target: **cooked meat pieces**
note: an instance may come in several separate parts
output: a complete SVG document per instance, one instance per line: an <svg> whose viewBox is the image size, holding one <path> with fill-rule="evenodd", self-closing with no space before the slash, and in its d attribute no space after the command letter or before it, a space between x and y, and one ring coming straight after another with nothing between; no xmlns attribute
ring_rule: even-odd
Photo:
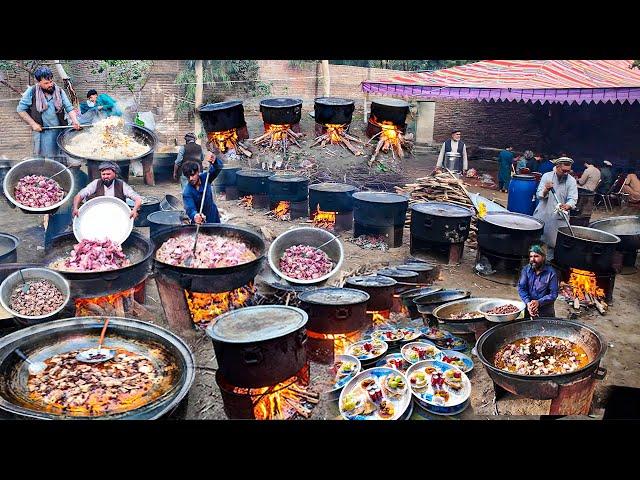
<svg viewBox="0 0 640 480"><path fill-rule="evenodd" d="M515 313L519 311L519 309L516 305L508 304L506 305L499 306L487 311L488 314L504 314Z"/></svg>
<svg viewBox="0 0 640 480"><path fill-rule="evenodd" d="M588 354L577 344L561 338L548 336L536 336L517 340L502 347L496 354L494 358L494 364L500 369L514 373L529 375L547 375L567 373L577 370L588 363Z"/></svg>
<svg viewBox="0 0 640 480"><path fill-rule="evenodd" d="M245 244L237 240L216 235L206 235L200 234L191 268L217 268L233 266L250 262L256 258L255 253ZM164 263L177 266L186 266L185 262L192 254L194 234L183 234L166 240L158 250L156 254L156 259Z"/></svg>
<svg viewBox="0 0 640 480"><path fill-rule="evenodd" d="M54 180L41 175L29 175L20 179L17 184L14 191L15 199L18 203L29 207L38 208L47 207L55 204L61 201L64 197L64 191L58 183Z"/></svg>
<svg viewBox="0 0 640 480"><path fill-rule="evenodd" d="M51 282L47 280L28 281L29 289L23 293L23 288L24 284L20 284L14 288L10 298L10 306L14 311L27 316L40 316L56 310L64 303L65 298L61 291Z"/></svg>
<svg viewBox="0 0 640 480"><path fill-rule="evenodd" d="M455 314L450 314L449 318L452 319L472 319L480 317L482 317L481 313L477 311L473 311L471 312L463 312Z"/></svg>
<svg viewBox="0 0 640 480"><path fill-rule="evenodd" d="M323 276L329 273L333 267L333 262L324 251L314 247L306 245L295 245L286 249L282 257L279 262L279 268L284 274L292 278L303 280L315 279Z"/></svg>

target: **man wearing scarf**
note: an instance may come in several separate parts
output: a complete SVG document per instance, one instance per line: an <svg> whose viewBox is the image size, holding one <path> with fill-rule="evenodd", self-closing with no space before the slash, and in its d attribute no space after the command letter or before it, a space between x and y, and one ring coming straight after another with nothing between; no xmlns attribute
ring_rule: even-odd
<svg viewBox="0 0 640 480"><path fill-rule="evenodd" d="M42 129L48 127L66 125L65 111L71 120L74 129L80 128L76 115L66 93L53 82L53 72L47 67L42 66L37 68L34 74L37 83L26 90L18 104L17 109L18 115L33 129L33 152L35 156L47 157L51 158L60 155L59 149L56 140L62 129Z"/></svg>
<svg viewBox="0 0 640 480"><path fill-rule="evenodd" d="M101 178L92 181L75 196L73 200L73 217L77 217L80 203L86 199L92 199L101 196L115 197L124 201L128 198L132 199L135 203L130 216L134 219L138 216L138 212L142 203L142 197L135 192L127 183L122 180L115 178L120 168L113 162L102 162L99 166Z"/></svg>
<svg viewBox="0 0 640 480"><path fill-rule="evenodd" d="M529 250L529 264L523 268L518 285L519 296L527 306L526 317L555 317L555 312L554 303L558 295L558 291L559 287L557 275L554 269L546 263L546 248L544 244L533 244Z"/></svg>

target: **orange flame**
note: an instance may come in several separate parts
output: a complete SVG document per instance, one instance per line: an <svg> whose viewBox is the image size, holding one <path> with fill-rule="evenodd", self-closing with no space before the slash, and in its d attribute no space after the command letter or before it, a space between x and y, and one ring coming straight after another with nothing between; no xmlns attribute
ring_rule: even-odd
<svg viewBox="0 0 640 480"><path fill-rule="evenodd" d="M314 227L322 228L330 230L334 229L336 221L336 212L321 211L318 204L316 211L313 214L313 223Z"/></svg>
<svg viewBox="0 0 640 480"><path fill-rule="evenodd" d="M215 145L220 151L224 153L229 149L235 149L238 141L237 129L231 129L226 131L214 132L210 132L207 134L209 141Z"/></svg>
<svg viewBox="0 0 640 480"><path fill-rule="evenodd" d="M231 291L219 293L203 293L184 291L192 320L196 325L205 327L220 315L229 311L246 305L256 291L255 287L252 283Z"/></svg>
<svg viewBox="0 0 640 480"><path fill-rule="evenodd" d="M273 140L275 142L281 141L287 138L287 131L291 128L290 124L277 125L275 124L265 124L265 133L268 132L270 133Z"/></svg>
<svg viewBox="0 0 640 480"><path fill-rule="evenodd" d="M288 201L280 201L276 206L272 212L278 219L284 220L286 216L290 213L290 202Z"/></svg>
<svg viewBox="0 0 640 480"><path fill-rule="evenodd" d="M595 273L589 271L572 268L570 271L570 277L568 283L571 286L573 295L580 300L585 300L587 295L593 298L599 299L604 298L605 294L604 290L597 286L596 277Z"/></svg>
<svg viewBox="0 0 640 480"><path fill-rule="evenodd" d="M390 317L390 310L386 310L382 311L367 311L366 313L372 316L372 323L374 327L384 325L386 324Z"/></svg>
<svg viewBox="0 0 640 480"><path fill-rule="evenodd" d="M312 338L317 338L323 340L332 340L334 345L334 355L338 355L346 353L348 347L360 339L360 332L357 331L349 333L339 334L325 334L307 331L307 335Z"/></svg>
<svg viewBox="0 0 640 480"><path fill-rule="evenodd" d="M241 198L238 204L240 206L247 208L252 208L253 202L253 196L249 195L250 196L245 196Z"/></svg>
<svg viewBox="0 0 640 480"><path fill-rule="evenodd" d="M124 314L126 309L126 305L133 303L124 301L132 298L133 296L144 287L144 282L134 287L121 292L100 297L75 299L76 316L95 316L97 312L94 306L102 310L114 310L119 314Z"/></svg>

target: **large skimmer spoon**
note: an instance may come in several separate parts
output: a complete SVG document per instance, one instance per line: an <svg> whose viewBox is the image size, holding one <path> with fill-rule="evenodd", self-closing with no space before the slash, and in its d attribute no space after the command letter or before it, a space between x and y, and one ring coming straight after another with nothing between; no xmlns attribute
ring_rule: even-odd
<svg viewBox="0 0 640 480"><path fill-rule="evenodd" d="M28 358L20 349L16 349L15 352L18 356L28 364L28 370L30 375L36 375L44 371L48 366L43 362L34 362L28 359Z"/></svg>
<svg viewBox="0 0 640 480"><path fill-rule="evenodd" d="M76 356L77 360L84 363L101 363L112 359L115 355L115 350L103 348L102 347L103 342L109 321L106 317L101 333L99 341L98 348L92 348L79 352Z"/></svg>

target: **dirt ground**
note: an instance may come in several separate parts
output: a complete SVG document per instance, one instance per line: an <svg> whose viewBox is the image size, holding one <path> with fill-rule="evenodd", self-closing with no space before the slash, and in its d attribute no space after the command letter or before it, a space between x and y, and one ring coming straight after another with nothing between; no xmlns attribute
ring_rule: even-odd
<svg viewBox="0 0 640 480"><path fill-rule="evenodd" d="M602 414L610 386L614 385L640 387L640 336L637 330L640 272L632 275L617 275L613 302L605 317L594 311L581 315L578 320L593 327L605 337L608 348L601 365L608 370L604 380L598 381L592 407L592 417L599 418ZM226 419L220 392L215 383L215 372L217 364L211 342L203 331L195 330L180 334L195 353L197 368L194 384L177 418L196 419ZM493 384L479 360L475 357L475 366L470 375L473 388L470 407L455 418L500 419L524 415L530 418L548 413L550 401L535 401L508 394L496 397ZM471 291L472 296L492 296L518 298L515 286L499 284L477 275L473 271L476 252L465 247L461 265L451 266L443 264L441 259L433 258L429 260L441 264L442 278L436 285L448 288L462 288ZM21 238L18 254L18 262L37 262L42 260L44 236L41 216L24 214L16 209L8 209L3 198L0 202L0 232L11 233ZM409 257L409 231L405 228L403 246L383 252L365 250L348 241L350 233L339 234L343 242L345 258L341 273L355 270L361 267L373 270L386 265L400 264ZM308 133L303 140L303 149L291 148L289 165L294 167L307 160L333 172L343 172L350 166L363 163L365 157L356 157L335 146L329 147L333 155L325 153L319 148L308 148L314 135ZM218 200L219 207L228 223L245 226L260 231L260 227L266 227L277 235L291 228L310 225L305 221L276 221L267 216L264 211L249 211L238 205L237 201ZM402 162L400 172L408 182L418 177L427 175L435 165L436 155L426 149L421 149ZM130 183L140 194L161 197L166 194L180 196L179 183L162 183L152 187L143 185L142 178L130 178ZM147 308L155 317L155 323L168 328L154 281L147 281ZM321 400L311 415L312 419L339 419L337 403L330 401L322 394ZM328 380L327 367L311 361L312 388ZM473 186L470 190L506 204L506 194ZM639 214L638 210L618 210L608 214L601 210L594 212L592 219L625 214ZM253 167L277 157L271 153L257 153L250 162ZM564 301L557 300L555 313L560 317L568 317L571 311ZM364 139L362 120L354 119L351 134ZM313 119L304 114L302 124L302 132L313 132ZM248 117L249 132L259 132L260 118ZM0 322L0 336L17 329L6 322ZM433 418L416 407L411 419ZM257 282L259 291L266 292L267 288L259 275ZM407 324L420 324L421 320L404 319ZM143 234L148 236L148 228L135 228ZM466 338L472 348L474 338Z"/></svg>

